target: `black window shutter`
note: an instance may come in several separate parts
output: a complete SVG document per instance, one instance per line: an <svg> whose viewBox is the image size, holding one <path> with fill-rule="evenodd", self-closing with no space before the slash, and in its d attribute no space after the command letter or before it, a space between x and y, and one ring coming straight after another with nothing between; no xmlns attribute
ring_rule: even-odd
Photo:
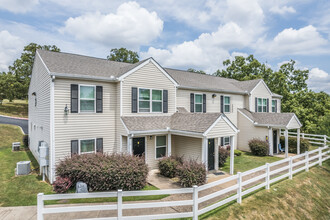
<svg viewBox="0 0 330 220"><path fill-rule="evenodd" d="M190 96L190 112L194 112L194 93L191 93Z"/></svg>
<svg viewBox="0 0 330 220"><path fill-rule="evenodd" d="M269 112L269 99L267 99L267 110L265 111Z"/></svg>
<svg viewBox="0 0 330 220"><path fill-rule="evenodd" d="M168 113L168 90L163 90L163 113Z"/></svg>
<svg viewBox="0 0 330 220"><path fill-rule="evenodd" d="M101 153L103 153L103 138L97 138L96 141L96 152Z"/></svg>
<svg viewBox="0 0 330 220"><path fill-rule="evenodd" d="M221 137L221 146L225 145L224 144L224 139L225 138Z"/></svg>
<svg viewBox="0 0 330 220"><path fill-rule="evenodd" d="M220 103L221 113L225 112L224 111L224 98L222 94L220 97Z"/></svg>
<svg viewBox="0 0 330 220"><path fill-rule="evenodd" d="M103 111L103 87L101 86L96 86L96 112L98 113L102 113Z"/></svg>
<svg viewBox="0 0 330 220"><path fill-rule="evenodd" d="M75 155L79 153L78 148L78 140L71 140L71 156Z"/></svg>
<svg viewBox="0 0 330 220"><path fill-rule="evenodd" d="M206 113L206 94L203 94L203 113Z"/></svg>
<svg viewBox="0 0 330 220"><path fill-rule="evenodd" d="M71 113L78 113L78 85L76 84L71 84Z"/></svg>
<svg viewBox="0 0 330 220"><path fill-rule="evenodd" d="M275 100L275 113L277 113L277 100Z"/></svg>
<svg viewBox="0 0 330 220"><path fill-rule="evenodd" d="M136 87L132 87L132 113L137 113L137 89Z"/></svg>
<svg viewBox="0 0 330 220"><path fill-rule="evenodd" d="M255 101L255 112L258 112L258 98L256 96Z"/></svg>

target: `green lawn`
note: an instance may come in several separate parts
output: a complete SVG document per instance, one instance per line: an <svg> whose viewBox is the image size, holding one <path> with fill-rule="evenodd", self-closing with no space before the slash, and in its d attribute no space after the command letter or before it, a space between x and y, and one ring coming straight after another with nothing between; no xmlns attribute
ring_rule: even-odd
<svg viewBox="0 0 330 220"><path fill-rule="evenodd" d="M13 102L9 102L9 100L4 100L2 104L1 106L0 104L0 115L4 115L18 117L22 117L27 118L28 116L28 104L27 100L13 100Z"/></svg>
<svg viewBox="0 0 330 220"><path fill-rule="evenodd" d="M1 169L0 176L0 206L20 206L37 205L37 194L41 192L47 194L51 194L53 193L51 184L41 181L41 176L39 176L39 169L38 164L30 151L23 148L22 146L21 151L15 152L11 152L11 143L22 140L22 135L21 131L18 127L11 125L4 125L0 124L0 165ZM116 198L97 198L93 199L79 199L55 201L48 201L44 204L82 203L105 202L111 202L116 201ZM32 168L33 172L29 175L25 176L15 176L14 170L18 161L22 161L25 160L30 160L32 163ZM147 196L125 197L122 199L125 201L150 200L157 200L165 197L168 195L157 195L155 196ZM142 190L159 190L156 187L148 185ZM74 193L74 190L70 191Z"/></svg>
<svg viewBox="0 0 330 220"><path fill-rule="evenodd" d="M242 155L240 156L235 156L234 161L234 173L247 171L248 170L264 165L266 164L264 163L269 163L277 161L283 159L277 157L267 156L263 157L255 156L248 152L242 152ZM224 167L220 168L220 170L224 171L228 173L229 173L230 167L230 157L228 157Z"/></svg>
<svg viewBox="0 0 330 220"><path fill-rule="evenodd" d="M326 220L330 219L330 186L329 182L330 178L330 159L324 162L322 167L317 166L312 168L309 172L302 172L294 176L292 181L287 179L272 185L270 191L262 190L243 198L241 206L235 202L232 202L202 216L201 219L213 220L218 219L311 219Z"/></svg>

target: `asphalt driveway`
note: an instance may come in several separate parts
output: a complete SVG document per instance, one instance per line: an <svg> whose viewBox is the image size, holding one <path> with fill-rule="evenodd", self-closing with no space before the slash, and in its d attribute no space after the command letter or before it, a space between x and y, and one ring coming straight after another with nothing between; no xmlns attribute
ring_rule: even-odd
<svg viewBox="0 0 330 220"><path fill-rule="evenodd" d="M28 134L28 121L27 119L11 118L13 117L4 116L0 116L0 124L7 124L16 125L22 128L23 132L26 134Z"/></svg>

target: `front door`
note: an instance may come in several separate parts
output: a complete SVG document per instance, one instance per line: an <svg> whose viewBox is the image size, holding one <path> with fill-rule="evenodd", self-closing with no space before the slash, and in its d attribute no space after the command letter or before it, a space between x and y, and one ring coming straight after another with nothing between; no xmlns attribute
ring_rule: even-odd
<svg viewBox="0 0 330 220"><path fill-rule="evenodd" d="M273 133L273 153L277 153L278 151L277 136L277 130L274 130Z"/></svg>
<svg viewBox="0 0 330 220"><path fill-rule="evenodd" d="M137 138L133 138L133 155L142 156L144 155L145 151L145 139L144 137L141 137Z"/></svg>
<svg viewBox="0 0 330 220"><path fill-rule="evenodd" d="M208 170L214 170L215 152L215 146L214 139L208 139Z"/></svg>

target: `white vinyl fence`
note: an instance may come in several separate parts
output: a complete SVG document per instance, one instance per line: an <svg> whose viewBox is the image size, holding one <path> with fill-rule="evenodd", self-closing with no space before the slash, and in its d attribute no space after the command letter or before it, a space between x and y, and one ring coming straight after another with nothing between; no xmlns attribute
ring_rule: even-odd
<svg viewBox="0 0 330 220"><path fill-rule="evenodd" d="M191 188L160 190L138 191L125 191L119 190L116 192L107 192L59 194L44 195L43 193L38 193L38 203L37 207L38 211L38 220L42 220L46 214L98 211L113 211L113 217L101 218L96 219L163 219L192 217L197 220L199 215L203 214L232 201L236 200L240 204L242 200L242 196L246 195L264 187L269 190L270 184L274 183L288 177L292 179L293 174L303 171L308 171L311 166L318 165L322 166L322 162L330 158L330 152L329 147L321 147L315 150L291 157L275 162L266 164L257 168L234 175L223 179L200 186L195 186ZM109 204L92 204L76 206L68 206L63 207L53 206L45 206L43 201L52 200L74 199L85 198L108 198L110 197L117 198L117 202ZM179 194L180 201L143 201L127 202L123 203L123 197L134 196L167 195L172 195ZM183 211L173 212L172 208L170 213L168 207L185 207L185 209L175 209ZM136 209L147 209L155 211L146 215L144 211L137 212ZM126 209L130 215L122 215ZM156 213L163 209L162 214Z"/></svg>
<svg viewBox="0 0 330 220"><path fill-rule="evenodd" d="M318 146L316 145L320 145L327 146L330 141L330 137L329 137L326 135L308 134L304 133L300 133L300 136L301 138L309 140L309 142L313 145ZM291 137L297 137L297 133L295 132L288 132L290 138ZM284 136L284 131L281 131L281 136Z"/></svg>

